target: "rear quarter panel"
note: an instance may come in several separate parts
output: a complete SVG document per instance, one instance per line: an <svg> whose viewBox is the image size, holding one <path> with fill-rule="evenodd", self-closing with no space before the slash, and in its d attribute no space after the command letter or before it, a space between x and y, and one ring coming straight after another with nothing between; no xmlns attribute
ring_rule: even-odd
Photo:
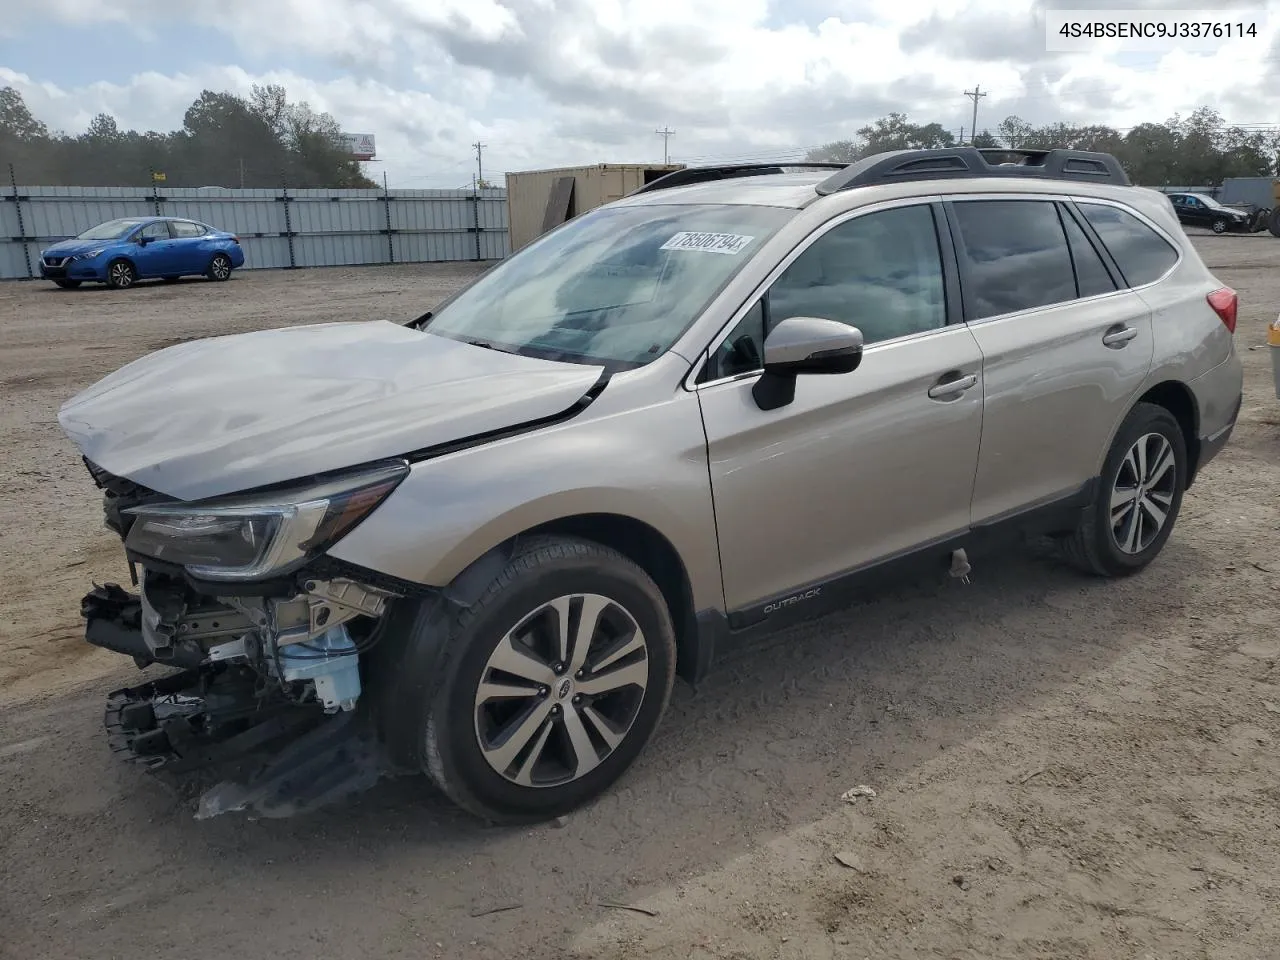
<svg viewBox="0 0 1280 960"><path fill-rule="evenodd" d="M1207 295L1225 285L1210 273L1174 215L1163 203L1145 195L1152 192L1138 189L1133 206L1157 224L1178 245L1182 260L1166 279L1138 290L1152 311L1155 356L1145 389L1168 380L1189 386L1197 400L1200 436L1209 436L1225 426L1233 415L1242 380L1239 360L1235 353L1234 337L1208 303Z"/></svg>

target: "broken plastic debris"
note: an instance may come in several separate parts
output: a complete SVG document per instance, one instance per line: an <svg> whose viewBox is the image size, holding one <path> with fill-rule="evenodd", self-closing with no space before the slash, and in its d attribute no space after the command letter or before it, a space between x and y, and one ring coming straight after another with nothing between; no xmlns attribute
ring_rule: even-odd
<svg viewBox="0 0 1280 960"><path fill-rule="evenodd" d="M877 794L874 789L866 785L858 785L846 791L841 797L842 800L849 803L854 803L861 798L875 798Z"/></svg>

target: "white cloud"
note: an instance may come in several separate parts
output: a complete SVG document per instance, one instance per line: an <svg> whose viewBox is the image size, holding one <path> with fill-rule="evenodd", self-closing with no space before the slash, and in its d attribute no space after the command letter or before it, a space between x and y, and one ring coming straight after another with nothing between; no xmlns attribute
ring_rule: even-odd
<svg viewBox="0 0 1280 960"><path fill-rule="evenodd" d="M470 142L486 142L489 171L585 162L657 160L663 148L654 128L668 124L677 130L670 147L676 159L773 155L841 137L892 109L955 129L969 123L969 103L960 92L979 82L990 94L980 105L983 126L1014 113L1036 122L1058 119L1129 126L1212 104L1233 121L1256 122L1275 114L1280 87L1271 25L1259 39L1210 55L1118 56L1101 52L1047 56L1039 0L904 0L890 4L858 0L279 0L222 0L216 18L191 6L192 30L219 30L257 61L279 51L341 69L348 77L322 80L296 72L254 73L236 65L208 66L170 77L146 74L69 90L53 84L57 71L34 78L0 70L0 80L20 88L35 112L55 126L78 129L99 109L114 113L125 127L173 127L202 87L246 91L253 82L274 82L336 116L348 130L374 132L393 180L421 185L463 184L470 174ZM105 7L90 0L9 0L11 35L65 24L173 22L173 4L164 0L119 0ZM1201 7L1178 0L1127 0L1130 7ZM1052 4L1086 9L1104 4L1079 0ZM1269 0L1268 9L1280 13L1280 0Z"/></svg>

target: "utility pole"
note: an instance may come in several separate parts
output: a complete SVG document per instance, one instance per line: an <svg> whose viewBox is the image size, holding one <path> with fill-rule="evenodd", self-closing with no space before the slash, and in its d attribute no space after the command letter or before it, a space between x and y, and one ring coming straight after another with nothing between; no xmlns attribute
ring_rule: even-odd
<svg viewBox="0 0 1280 960"><path fill-rule="evenodd" d="M485 144L481 142L477 142L472 145L475 148L477 160L477 178L476 183L477 187L483 183L482 162L482 151Z"/></svg>
<svg viewBox="0 0 1280 960"><path fill-rule="evenodd" d="M670 137L675 134L675 131L669 129L665 127L654 132L663 138L664 142L664 157L663 161L664 165L669 165L669 151L668 146Z"/></svg>
<svg viewBox="0 0 1280 960"><path fill-rule="evenodd" d="M964 95L970 98L973 102L972 125L970 131L970 142L976 135L978 104L980 99L986 97L987 93L981 92L980 85L976 85L973 91L964 91Z"/></svg>
<svg viewBox="0 0 1280 960"><path fill-rule="evenodd" d="M245 166L244 159L242 156L239 160L239 169L240 189L244 189L245 185Z"/></svg>

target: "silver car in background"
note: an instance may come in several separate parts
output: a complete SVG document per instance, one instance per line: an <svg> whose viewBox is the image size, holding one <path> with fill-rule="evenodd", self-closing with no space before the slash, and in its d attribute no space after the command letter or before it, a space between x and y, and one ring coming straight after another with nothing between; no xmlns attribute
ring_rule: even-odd
<svg viewBox="0 0 1280 960"><path fill-rule="evenodd" d="M204 795L203 813L248 807L269 815L308 807L395 770L424 771L456 803L492 821L531 821L563 814L608 788L654 734L677 675L696 684L722 647L842 604L873 581L927 573L965 577L979 553L1032 533L1055 536L1078 567L1105 578L1135 574L1155 558L1172 532L1184 492L1228 440L1241 405L1242 371L1233 343L1238 298L1208 273L1162 194L1132 186L1112 156L1074 151L998 152L961 148L881 154L852 164L696 168L675 172L549 233L414 322L325 323L179 344L133 362L66 403L59 418L104 493L107 523L122 536L138 592L107 584L84 597L88 641L178 671L110 696L106 723L118 751L150 767L175 770L252 759L255 770Z"/></svg>

